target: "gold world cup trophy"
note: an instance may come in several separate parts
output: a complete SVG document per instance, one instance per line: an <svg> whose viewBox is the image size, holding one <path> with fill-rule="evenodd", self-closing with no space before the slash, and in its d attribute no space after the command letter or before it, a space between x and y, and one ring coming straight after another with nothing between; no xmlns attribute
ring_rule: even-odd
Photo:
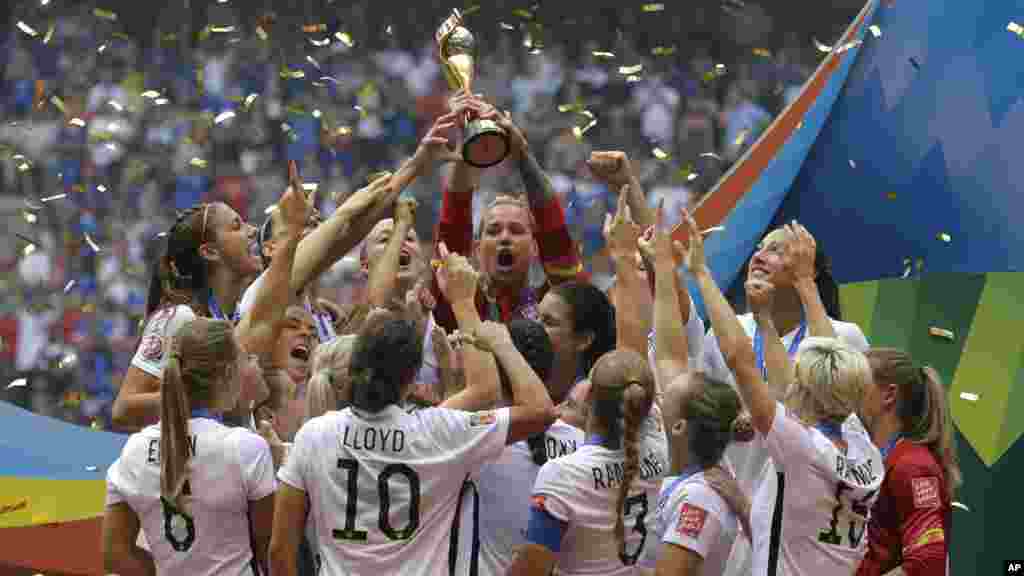
<svg viewBox="0 0 1024 576"><path fill-rule="evenodd" d="M451 16L444 21L438 30L435 37L445 75L451 88L457 90L461 89L470 93L474 76L476 43L472 33L462 25L462 16L456 8ZM463 140L461 155L469 165L479 168L486 168L497 164L506 158L510 150L509 136L506 131L493 120L477 118L473 113L467 112L464 119Z"/></svg>

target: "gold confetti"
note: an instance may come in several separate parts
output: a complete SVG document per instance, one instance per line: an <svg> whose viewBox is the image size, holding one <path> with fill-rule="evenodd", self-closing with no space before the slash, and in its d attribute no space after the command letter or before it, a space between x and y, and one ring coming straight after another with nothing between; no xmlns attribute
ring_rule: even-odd
<svg viewBox="0 0 1024 576"><path fill-rule="evenodd" d="M24 256L28 256L35 252L36 250L36 245L32 243L30 243L25 246L22 250L22 252Z"/></svg>
<svg viewBox="0 0 1024 576"><path fill-rule="evenodd" d="M734 146L738 147L742 146L748 137L750 133L750 129L744 129L738 134L734 141Z"/></svg>
<svg viewBox="0 0 1024 576"><path fill-rule="evenodd" d="M120 103L115 100L111 100L107 103L118 112L122 112L125 108Z"/></svg>
<svg viewBox="0 0 1024 576"><path fill-rule="evenodd" d="M676 46L657 46L652 49L652 56L670 56L676 54Z"/></svg>
<svg viewBox="0 0 1024 576"><path fill-rule="evenodd" d="M85 233L84 236L87 243L94 253L101 253L102 249L92 238L89 233Z"/></svg>
<svg viewBox="0 0 1024 576"><path fill-rule="evenodd" d="M837 49L835 51L836 54L841 54L846 51L859 46L863 44L863 40L859 40L852 41L842 45Z"/></svg>
<svg viewBox="0 0 1024 576"><path fill-rule="evenodd" d="M17 168L19 172L25 172L31 169L32 166L30 162L26 161L18 165Z"/></svg>
<svg viewBox="0 0 1024 576"><path fill-rule="evenodd" d="M592 54L595 58L604 59L615 59L615 54L611 52L605 51L593 51Z"/></svg>
<svg viewBox="0 0 1024 576"><path fill-rule="evenodd" d="M207 161L201 158L195 157L188 162L191 166L199 168L205 168L207 165Z"/></svg>
<svg viewBox="0 0 1024 576"><path fill-rule="evenodd" d="M977 402L979 399L979 395L974 393L966 392L961 392L959 395L961 399L973 402Z"/></svg>
<svg viewBox="0 0 1024 576"><path fill-rule="evenodd" d="M38 219L37 215L31 212L27 211L23 211L23 217L28 224L35 224Z"/></svg>
<svg viewBox="0 0 1024 576"><path fill-rule="evenodd" d="M648 13L659 12L665 10L665 5L662 3L650 3L644 4L641 8L643 12Z"/></svg>
<svg viewBox="0 0 1024 576"><path fill-rule="evenodd" d="M26 378L20 378L11 382L7 387L8 389L27 386L28 383Z"/></svg>
<svg viewBox="0 0 1024 576"><path fill-rule="evenodd" d="M354 45L354 41L348 33L342 32L335 32L335 36L342 44L351 49Z"/></svg>
<svg viewBox="0 0 1024 576"><path fill-rule="evenodd" d="M21 31L28 35L32 37L38 36L38 32L22 21L18 21L16 25Z"/></svg>
<svg viewBox="0 0 1024 576"><path fill-rule="evenodd" d="M214 124L220 124L235 117L236 116L235 112L231 110L227 110L219 114L214 120Z"/></svg>
<svg viewBox="0 0 1024 576"><path fill-rule="evenodd" d="M668 160L671 156L670 154L659 147L655 147L652 151L653 156L659 160Z"/></svg>
<svg viewBox="0 0 1024 576"><path fill-rule="evenodd" d="M526 20L532 20L534 16L533 13L528 10L520 8L513 10L512 14Z"/></svg>
<svg viewBox="0 0 1024 576"><path fill-rule="evenodd" d="M951 341L955 340L955 336L953 331L933 326L929 328L929 333L931 336L943 338L947 340Z"/></svg>
<svg viewBox="0 0 1024 576"><path fill-rule="evenodd" d="M627 83L634 83L639 82L641 81L641 77L637 75L631 75L626 78Z"/></svg>
<svg viewBox="0 0 1024 576"><path fill-rule="evenodd" d="M626 75L634 75L642 72L643 68L643 64L635 64L637 65L625 66L620 66L618 69L619 74Z"/></svg>
<svg viewBox="0 0 1024 576"><path fill-rule="evenodd" d="M499 27L505 30L511 31L515 31L517 29L515 26L508 24L504 22L500 22Z"/></svg>
<svg viewBox="0 0 1024 576"><path fill-rule="evenodd" d="M1007 30L1019 36L1024 37L1024 26L1012 21L1007 24Z"/></svg>
<svg viewBox="0 0 1024 576"><path fill-rule="evenodd" d="M482 8L479 4L475 4L467 7L462 11L462 16L467 16L476 12Z"/></svg>
<svg viewBox="0 0 1024 576"><path fill-rule="evenodd" d="M247 110L248 109L258 96L258 94L254 93L253 94L249 94L246 98L244 102L244 106Z"/></svg>
<svg viewBox="0 0 1024 576"><path fill-rule="evenodd" d="M144 92L140 95L142 98L151 99L155 99L160 97L160 93L154 90L149 90Z"/></svg>
<svg viewBox="0 0 1024 576"><path fill-rule="evenodd" d="M58 194L49 196L41 198L40 202L45 204L52 201L63 199L67 197L67 193Z"/></svg>
<svg viewBox="0 0 1024 576"><path fill-rule="evenodd" d="M303 183L302 187L304 191L311 192L315 192L318 190L319 184L317 183Z"/></svg>
<svg viewBox="0 0 1024 576"><path fill-rule="evenodd" d="M48 44L52 37L55 30L55 25L51 23L43 40L43 44Z"/></svg>
<svg viewBox="0 0 1024 576"><path fill-rule="evenodd" d="M960 502L955 501L951 503L953 508L958 508L966 512L970 511L968 507Z"/></svg>
<svg viewBox="0 0 1024 576"><path fill-rule="evenodd" d="M578 126L573 127L572 131L577 140L582 140L583 135L593 127L598 122L595 120L591 120L589 123L582 127Z"/></svg>
<svg viewBox="0 0 1024 576"><path fill-rule="evenodd" d="M305 78L305 73L301 69L293 70L287 68L283 68L280 74L281 77L287 79L301 79Z"/></svg>
<svg viewBox="0 0 1024 576"><path fill-rule="evenodd" d="M98 18L104 19L110 21L117 21L118 17L117 14L111 11L99 8L94 8L92 14Z"/></svg>
<svg viewBox="0 0 1024 576"><path fill-rule="evenodd" d="M227 26L212 26L209 28L210 32L217 33L229 33L235 31L235 26L231 25Z"/></svg>
<svg viewBox="0 0 1024 576"><path fill-rule="evenodd" d="M314 46L321 47L327 46L331 41L328 37L320 40L310 39L310 41Z"/></svg>
<svg viewBox="0 0 1024 576"><path fill-rule="evenodd" d="M882 36L882 33L880 27L876 25L871 25L869 28L870 31L875 38L878 38Z"/></svg>
<svg viewBox="0 0 1024 576"><path fill-rule="evenodd" d="M314 24L304 25L302 28L303 32L308 33L326 32L327 26L323 22L318 24Z"/></svg>
<svg viewBox="0 0 1024 576"><path fill-rule="evenodd" d="M263 26L257 26L255 30L257 35L258 36L260 40L265 41L269 38L266 32L262 27Z"/></svg>
<svg viewBox="0 0 1024 576"><path fill-rule="evenodd" d="M951 236L947 233L939 233L936 238L946 243L950 243L951 241Z"/></svg>
<svg viewBox="0 0 1024 576"><path fill-rule="evenodd" d="M558 107L558 111L562 113L577 111L581 108L579 104L560 104Z"/></svg>
<svg viewBox="0 0 1024 576"><path fill-rule="evenodd" d="M699 155L700 158L706 157L713 158L719 161L723 160L720 156L713 152L706 152Z"/></svg>
<svg viewBox="0 0 1024 576"><path fill-rule="evenodd" d="M827 45L812 37L812 41L819 52L826 53L830 53L832 50L832 46Z"/></svg>
<svg viewBox="0 0 1024 576"><path fill-rule="evenodd" d="M322 113L319 109L315 109L312 113L313 118L319 119L322 115Z"/></svg>
<svg viewBox="0 0 1024 576"><path fill-rule="evenodd" d="M891 191L887 193L887 199L891 201L897 199L897 194L895 191Z"/></svg>
<svg viewBox="0 0 1024 576"><path fill-rule="evenodd" d="M368 115L368 113L362 106L356 105L352 107L354 108L353 109L359 112L361 118L366 118Z"/></svg>
<svg viewBox="0 0 1024 576"><path fill-rule="evenodd" d="M772 53L768 49L762 48L754 48L752 52L754 55L766 58L772 58Z"/></svg>

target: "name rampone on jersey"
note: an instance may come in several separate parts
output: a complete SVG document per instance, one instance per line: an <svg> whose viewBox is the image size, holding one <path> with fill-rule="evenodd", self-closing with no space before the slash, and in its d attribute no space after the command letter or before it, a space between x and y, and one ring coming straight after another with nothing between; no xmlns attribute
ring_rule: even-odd
<svg viewBox="0 0 1024 576"><path fill-rule="evenodd" d="M873 484L878 480L872 465L872 459L868 459L862 462L858 462L847 458L841 455L837 455L836 460L836 467L837 475L845 481L861 486L869 486Z"/></svg>
<svg viewBox="0 0 1024 576"><path fill-rule="evenodd" d="M624 472L624 462L610 462L600 466L591 467L595 489L611 489L622 483ZM640 479L646 480L663 474L664 466L655 453L651 451L640 460Z"/></svg>

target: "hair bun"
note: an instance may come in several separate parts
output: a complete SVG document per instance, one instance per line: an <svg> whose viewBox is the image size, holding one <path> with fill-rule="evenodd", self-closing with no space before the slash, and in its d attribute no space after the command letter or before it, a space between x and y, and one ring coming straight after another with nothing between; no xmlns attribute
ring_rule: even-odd
<svg viewBox="0 0 1024 576"><path fill-rule="evenodd" d="M741 413L731 422L731 434L734 441L739 442L749 442L753 440L755 435L751 416L747 413Z"/></svg>

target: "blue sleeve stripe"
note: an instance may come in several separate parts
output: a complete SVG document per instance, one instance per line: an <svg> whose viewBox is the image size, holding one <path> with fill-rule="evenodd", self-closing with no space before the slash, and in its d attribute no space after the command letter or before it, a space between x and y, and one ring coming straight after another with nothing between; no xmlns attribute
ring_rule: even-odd
<svg viewBox="0 0 1024 576"><path fill-rule="evenodd" d="M568 524L556 518L545 510L531 506L526 540L530 543L541 545L556 553L560 552L561 543Z"/></svg>

